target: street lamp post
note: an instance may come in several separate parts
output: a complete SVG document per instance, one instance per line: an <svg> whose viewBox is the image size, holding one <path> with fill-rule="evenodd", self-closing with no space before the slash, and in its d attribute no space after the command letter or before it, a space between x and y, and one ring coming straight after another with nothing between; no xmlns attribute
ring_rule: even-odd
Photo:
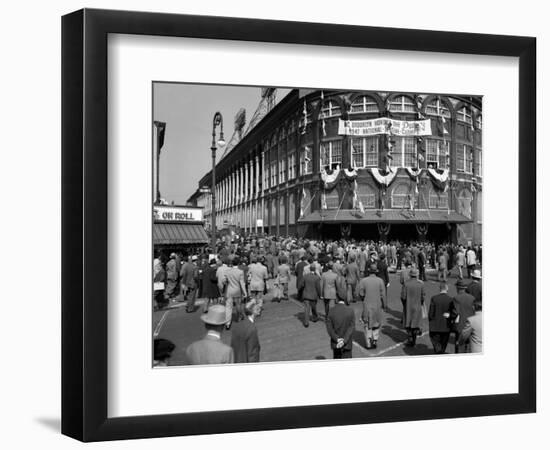
<svg viewBox="0 0 550 450"><path fill-rule="evenodd" d="M223 148L225 144L223 132L223 118L220 112L216 112L213 118L212 143L211 145L212 163L212 174L211 197L212 201L211 212L211 245L213 253L216 253L216 213L216 174L215 170L216 166L216 153L217 147ZM220 125L220 135L218 140L216 143L216 127Z"/></svg>

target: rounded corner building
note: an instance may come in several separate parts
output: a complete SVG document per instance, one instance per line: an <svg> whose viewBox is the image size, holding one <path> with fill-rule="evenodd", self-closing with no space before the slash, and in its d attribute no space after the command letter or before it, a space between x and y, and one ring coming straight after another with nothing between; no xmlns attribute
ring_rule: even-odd
<svg viewBox="0 0 550 450"><path fill-rule="evenodd" d="M480 244L482 236L482 97L421 93L294 89L268 112L216 163L216 229L232 228L245 233L263 233L314 238L345 238L408 241L412 240ZM211 223L211 195L199 188L189 201L204 208L205 222ZM201 188L211 185L211 171L198 182Z"/></svg>

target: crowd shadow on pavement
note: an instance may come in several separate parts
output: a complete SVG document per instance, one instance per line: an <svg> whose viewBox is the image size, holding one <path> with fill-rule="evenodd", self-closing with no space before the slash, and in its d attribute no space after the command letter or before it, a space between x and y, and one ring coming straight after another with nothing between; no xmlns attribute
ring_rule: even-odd
<svg viewBox="0 0 550 450"><path fill-rule="evenodd" d="M433 354L433 350L426 345L424 344L418 344L418 343L413 347L409 347L405 345L403 348L404 353L408 355L414 356L425 355L431 355Z"/></svg>
<svg viewBox="0 0 550 450"><path fill-rule="evenodd" d="M362 347L366 349L367 345L364 331L362 330L355 330L352 336L352 340L358 344Z"/></svg>
<svg viewBox="0 0 550 450"><path fill-rule="evenodd" d="M387 325L383 325L381 329L381 333L387 336L391 339L396 343L400 343L405 342L408 338L408 334L403 330L399 328L393 328L401 325L401 322L394 319L387 320L389 324L394 326L394 327ZM396 324L390 323L390 320L396 322Z"/></svg>

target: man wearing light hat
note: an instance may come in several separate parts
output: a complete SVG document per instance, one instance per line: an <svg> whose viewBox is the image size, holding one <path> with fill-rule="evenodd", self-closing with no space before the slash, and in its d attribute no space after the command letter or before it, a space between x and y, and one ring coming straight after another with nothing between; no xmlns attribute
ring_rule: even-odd
<svg viewBox="0 0 550 450"><path fill-rule="evenodd" d="M482 276L480 270L477 269L472 271L471 275L472 281L466 289L466 292L472 295L475 299L475 303L482 304L482 286L481 282Z"/></svg>
<svg viewBox="0 0 550 450"><path fill-rule="evenodd" d="M226 364L234 362L234 353L232 348L221 341L221 335L226 322L226 311L224 306L216 304L210 307L207 313L201 315L201 319L205 324L207 332L206 336L202 339L191 344L186 351L186 356L190 365L216 364Z"/></svg>

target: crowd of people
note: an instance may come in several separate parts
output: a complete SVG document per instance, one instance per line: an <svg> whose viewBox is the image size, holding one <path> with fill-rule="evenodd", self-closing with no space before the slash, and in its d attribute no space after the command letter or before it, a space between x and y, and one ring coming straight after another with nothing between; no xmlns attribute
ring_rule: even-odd
<svg viewBox="0 0 550 450"><path fill-rule="evenodd" d="M355 312L351 303L362 302L359 320L364 329L366 349L377 349L390 282L390 271L398 273L402 306L402 324L408 335L407 345L414 348L423 320L428 319L430 337L435 353L445 353L450 337L454 335L455 352L481 351L481 277L482 247L426 242L403 243L398 241L384 242L348 240L311 240L260 235L244 237L228 236L218 240L216 251L206 248L199 254L191 255L158 253L153 263L154 307L160 309L184 302L188 314L196 311L196 298L204 298L202 319L207 330L205 338L190 345L185 354L190 364L259 362L260 346L256 324L264 308L265 297L269 293L275 302L289 301L289 284L295 277L298 300L304 305L303 327L322 319L316 307L320 301L324 311L323 315L334 358L349 358L352 354L352 335L356 328ZM425 285L428 271L439 283L440 293L432 297L427 308ZM455 267L457 295L452 298L448 293L449 274ZM231 346L221 343L222 331L231 329ZM463 278L471 278L468 284Z"/></svg>

